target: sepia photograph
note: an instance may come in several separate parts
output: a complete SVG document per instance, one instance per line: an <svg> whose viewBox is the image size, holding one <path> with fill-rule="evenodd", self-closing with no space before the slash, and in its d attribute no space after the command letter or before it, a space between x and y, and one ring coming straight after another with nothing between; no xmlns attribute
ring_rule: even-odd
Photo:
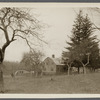
<svg viewBox="0 0 100 100"><path fill-rule="evenodd" d="M0 3L0 95L5 94L100 94L100 4L89 4L82 4L52 3L44 3L43 4L37 3L33 3L29 4L25 3L10 3L12 4L6 3Z"/></svg>

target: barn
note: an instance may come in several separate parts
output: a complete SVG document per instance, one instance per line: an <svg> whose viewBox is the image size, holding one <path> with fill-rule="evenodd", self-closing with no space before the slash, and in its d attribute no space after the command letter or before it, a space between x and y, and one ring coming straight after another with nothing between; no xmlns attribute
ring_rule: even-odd
<svg viewBox="0 0 100 100"><path fill-rule="evenodd" d="M52 55L52 57L48 57L42 62L43 72L43 73L48 74L58 74L62 73L67 72L67 69L65 65L60 62L62 61L58 58L55 58L55 55Z"/></svg>

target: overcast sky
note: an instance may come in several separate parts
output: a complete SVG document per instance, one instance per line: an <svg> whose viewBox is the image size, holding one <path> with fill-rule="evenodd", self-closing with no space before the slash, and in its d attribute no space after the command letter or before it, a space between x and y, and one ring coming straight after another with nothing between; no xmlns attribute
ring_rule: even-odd
<svg viewBox="0 0 100 100"><path fill-rule="evenodd" d="M46 27L43 32L44 32L44 40L48 42L48 45L44 44L46 45L43 44L43 47L35 47L43 51L44 52L46 57L48 56L51 57L53 53L57 57L61 57L61 54L63 50L66 50L63 48L67 46L66 41L70 41L68 37L69 36L71 36L72 32L71 34L72 26L76 17L76 13L78 13L79 9L80 8L77 8L73 9L75 8L57 7L58 8L54 7L45 7L47 8L43 7L44 8L40 7L39 7L38 9L38 7L32 11L40 16L37 16L38 20L40 20L40 21L49 25L49 27ZM29 50L29 48L25 42L21 41L16 41L13 43L6 49L5 60L14 61L20 61L22 58L22 56L24 52L28 52ZM90 16L92 21L99 25L100 23L98 21L99 19L97 15L93 13L91 13L89 12L89 16ZM98 36L99 39L100 37L100 35L97 33L100 33L100 32L96 32L96 33ZM88 12L88 11L86 12L87 14Z"/></svg>

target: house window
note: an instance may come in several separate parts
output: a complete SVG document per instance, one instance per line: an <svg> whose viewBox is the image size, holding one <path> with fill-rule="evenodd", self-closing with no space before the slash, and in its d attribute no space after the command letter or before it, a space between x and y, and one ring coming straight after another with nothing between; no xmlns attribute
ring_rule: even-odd
<svg viewBox="0 0 100 100"><path fill-rule="evenodd" d="M59 72L59 68L58 66L58 70Z"/></svg>
<svg viewBox="0 0 100 100"><path fill-rule="evenodd" d="M54 71L52 67L51 70L52 71Z"/></svg>

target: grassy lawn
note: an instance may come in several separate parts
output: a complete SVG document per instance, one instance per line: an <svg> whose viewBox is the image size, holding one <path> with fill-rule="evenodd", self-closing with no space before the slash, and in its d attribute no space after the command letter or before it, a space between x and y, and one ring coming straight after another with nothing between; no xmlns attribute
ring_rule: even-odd
<svg viewBox="0 0 100 100"><path fill-rule="evenodd" d="M41 93L48 94L53 94L51 93L58 94L69 94L76 93L74 94L81 93L91 93L95 94L96 93L100 93L100 73L92 73L94 74L81 75L83 74L77 75L71 75L69 76L65 75L53 76L52 75L53 79L51 82L51 76L43 76L41 79L40 77L36 78L31 76L29 77L27 76L26 78L25 76L21 77L17 77L14 79L13 80L10 76L8 77L4 77L5 88L5 92L8 93L34 93L43 94Z"/></svg>

